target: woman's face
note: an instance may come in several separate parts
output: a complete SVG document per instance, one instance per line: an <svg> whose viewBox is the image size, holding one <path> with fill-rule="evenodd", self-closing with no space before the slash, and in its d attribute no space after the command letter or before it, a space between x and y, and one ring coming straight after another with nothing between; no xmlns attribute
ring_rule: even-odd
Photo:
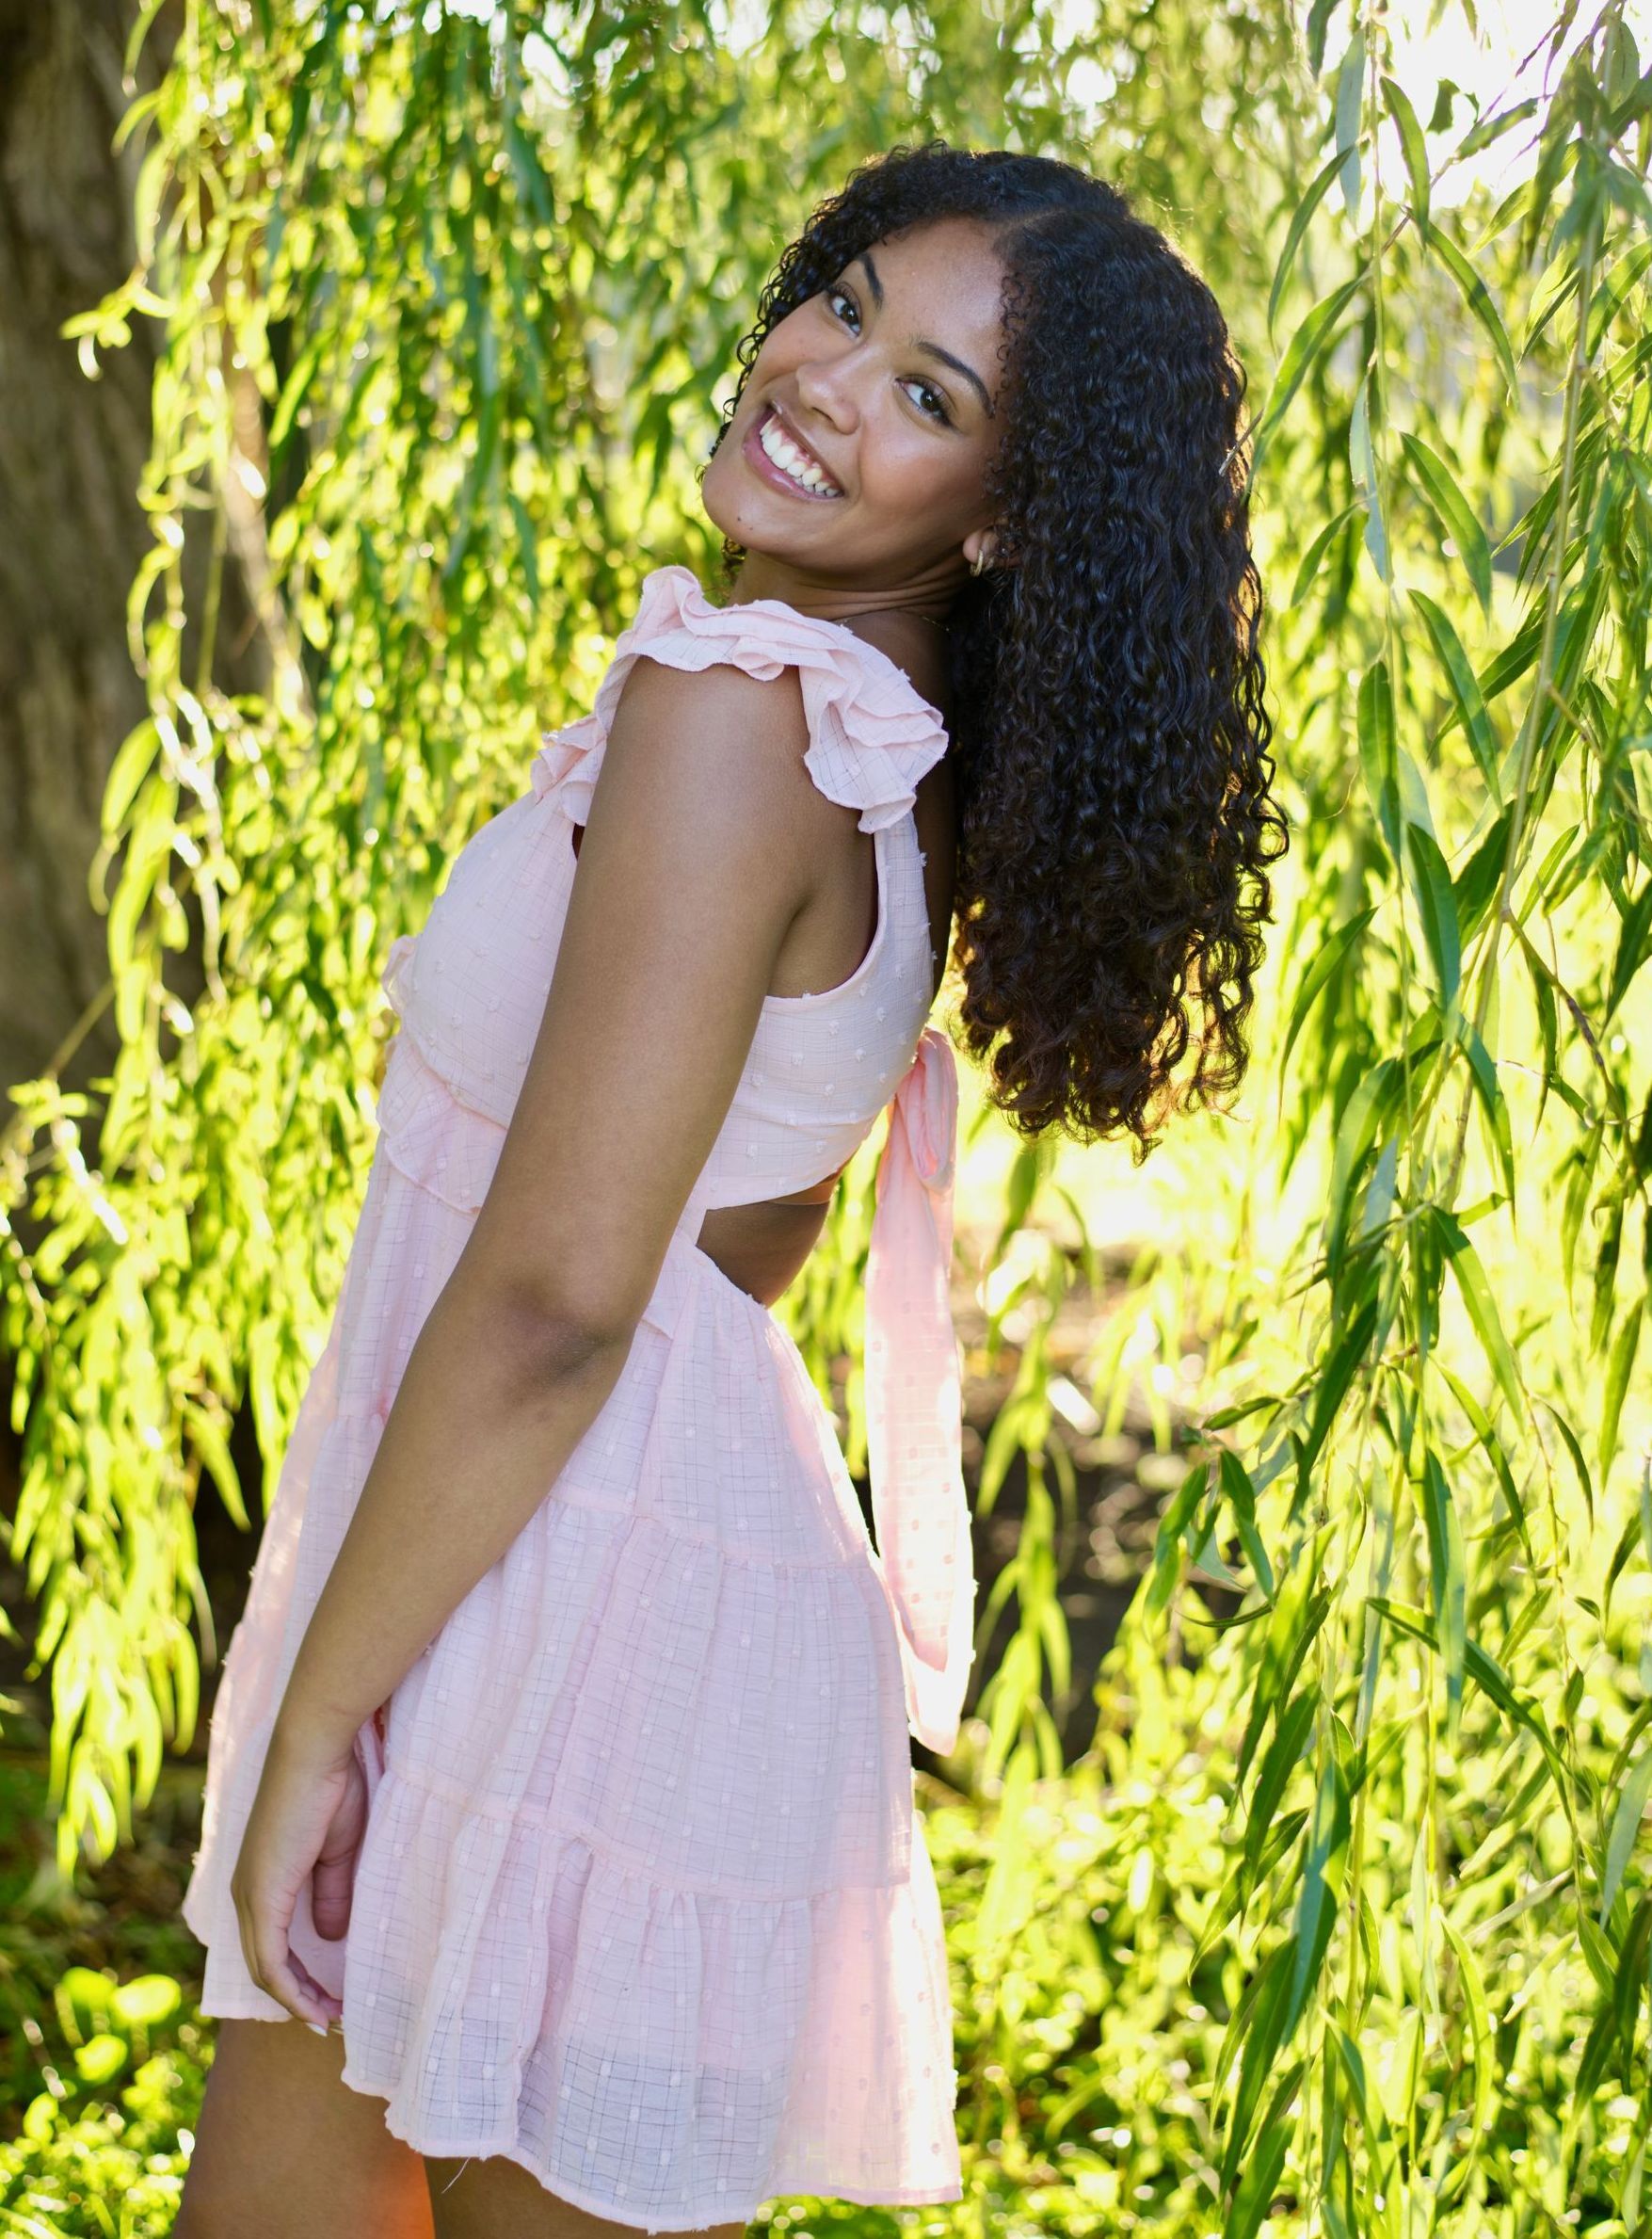
<svg viewBox="0 0 1652 2239"><path fill-rule="evenodd" d="M783 595L789 588L846 588L950 596L968 570L993 518L982 478L1000 440L999 385L1003 270L985 225L952 217L923 223L859 252L826 286L772 328L750 369L738 408L702 478L702 498L711 520L746 550L740 579L747 596Z"/></svg>

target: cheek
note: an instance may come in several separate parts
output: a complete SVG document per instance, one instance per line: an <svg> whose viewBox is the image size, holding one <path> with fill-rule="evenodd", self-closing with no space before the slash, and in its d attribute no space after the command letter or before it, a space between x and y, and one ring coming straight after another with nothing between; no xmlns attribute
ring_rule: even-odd
<svg viewBox="0 0 1652 2239"><path fill-rule="evenodd" d="M862 444L862 489L866 495L931 519L963 511L979 498L979 473L973 458L915 426L904 415L865 430L874 440Z"/></svg>
<svg viewBox="0 0 1652 2239"><path fill-rule="evenodd" d="M770 330L753 362L749 380L768 379L810 358L830 357L832 346L841 332L822 309L818 298L812 298L787 314Z"/></svg>

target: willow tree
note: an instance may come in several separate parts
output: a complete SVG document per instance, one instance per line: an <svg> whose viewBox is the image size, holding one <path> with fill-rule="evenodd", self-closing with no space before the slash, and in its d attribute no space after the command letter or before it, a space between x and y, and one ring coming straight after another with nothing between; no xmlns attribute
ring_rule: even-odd
<svg viewBox="0 0 1652 2239"><path fill-rule="evenodd" d="M1019 1377L986 1453L984 1502L1018 1452L1029 1479L1009 1647L981 1687L976 1746L950 1768L997 1812L979 1904L957 1931L971 2206L1006 2180L1083 2229L1460 2232L1635 2229L1648 2117L1644 2009L1652 1901L1633 1844L1652 1779L1643 1706L1652 1489L1622 1441L1646 1425L1634 1377L1647 1287L1647 776L1649 90L1621 5L1560 17L1570 57L1534 90L1480 107L1449 83L1409 83L1377 0L1285 11L1142 1L1090 21L1048 5L744 11L191 2L167 79L128 119L145 139L133 279L74 324L90 357L162 323L146 501L155 530L130 612L150 713L120 750L103 807L119 1058L95 1115L46 1077L19 1090L5 1184L45 1237L5 1262L26 1470L15 1543L40 1600L62 1858L113 1844L194 1716L204 1607L192 1523L203 1483L245 1519L226 1427L249 1400L269 1484L332 1305L371 1149L389 942L421 919L464 838L519 790L540 729L580 711L650 565L716 566L693 490L762 278L812 203L865 153L927 134L1072 155L1124 185L1212 281L1253 379L1252 480L1281 770L1296 830L1244 1103L1157 1155L1175 1245L1145 1253L1089 1363L1103 1415L1147 1342L1204 1350L1184 1397L1199 1426L1141 1594L1101 1677L1096 1744L1064 1767L1049 1700L1067 1674L1052 1546L1071 1466L1052 1430L1047 1331L1065 1290L1097 1264L1085 1188L1106 1149L1010 1144L986 1296L1022 1314ZM253 588L270 688L223 691L208 588L201 656L183 674L182 524L204 509ZM856 1344L869 1157L787 1310L816 1369ZM1459 185L1519 139L1533 154L1514 185ZM198 951L206 992L186 1010L164 966Z"/></svg>

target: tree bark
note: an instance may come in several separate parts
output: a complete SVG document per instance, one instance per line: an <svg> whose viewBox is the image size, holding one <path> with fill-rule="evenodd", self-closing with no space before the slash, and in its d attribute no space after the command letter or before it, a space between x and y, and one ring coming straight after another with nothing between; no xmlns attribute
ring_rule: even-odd
<svg viewBox="0 0 1652 2239"><path fill-rule="evenodd" d="M89 378L62 321L93 306L129 273L135 255L133 192L153 127L141 127L116 154L110 141L130 101L160 81L184 22L182 0L168 0L146 36L132 80L123 79L124 48L137 13L136 0L0 0L0 1084L40 1074L107 982L106 923L88 894L105 779L116 748L145 712L145 690L127 652L127 592L153 536L136 495L152 443L151 390L163 330L157 319L135 314L129 344L97 352L97 378ZM116 1047L113 1015L104 1007L63 1071L73 1087L109 1070ZM193 615L210 542L211 515L197 511L185 519L185 566ZM235 624L246 609L233 548L226 557L219 642L246 642ZM168 958L168 984L188 1003L199 960L187 953ZM262 681L245 674L221 680L233 690Z"/></svg>

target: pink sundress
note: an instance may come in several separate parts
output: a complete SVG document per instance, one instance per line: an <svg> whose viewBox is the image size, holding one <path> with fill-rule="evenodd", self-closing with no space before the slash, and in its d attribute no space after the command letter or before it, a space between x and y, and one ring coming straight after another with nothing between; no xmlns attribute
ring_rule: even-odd
<svg viewBox="0 0 1652 2239"><path fill-rule="evenodd" d="M748 2218L778 2194L893 2204L961 2198L947 1960L937 1889L916 1812L907 1732L941 1753L953 1747L972 1657L974 1577L960 1453L959 1370L949 1301L957 1087L951 1043L928 1022L934 959L913 810L916 782L947 746L940 717L892 660L849 629L765 599L717 608L682 565L651 572L587 717L545 739L523 792L464 846L420 934L393 944L383 981L398 1019L379 1098L379 1137L338 1305L292 1434L211 1721L202 1835L182 1911L207 1952L202 2008L210 2015L287 2019L246 1972L228 1883L292 1661L361 1490L419 1328L455 1265L489 1183L538 1026L610 717L636 653L687 670L727 661L762 679L799 670L813 781L874 836L880 901L874 944L850 979L820 994L768 997L724 1126L682 1212L617 1384L516 1541L463 1599L357 1739L371 1800L344 1940L317 1936L305 1892L292 1928L294 1950L343 2004L345 2084L385 2100L388 2129L428 2155L508 2156L573 2205L651 2232ZM706 1210L800 1191L844 1162L887 1111L866 1286L866 1395L875 1551L829 1414L775 1314L730 1281L695 1242Z"/></svg>

